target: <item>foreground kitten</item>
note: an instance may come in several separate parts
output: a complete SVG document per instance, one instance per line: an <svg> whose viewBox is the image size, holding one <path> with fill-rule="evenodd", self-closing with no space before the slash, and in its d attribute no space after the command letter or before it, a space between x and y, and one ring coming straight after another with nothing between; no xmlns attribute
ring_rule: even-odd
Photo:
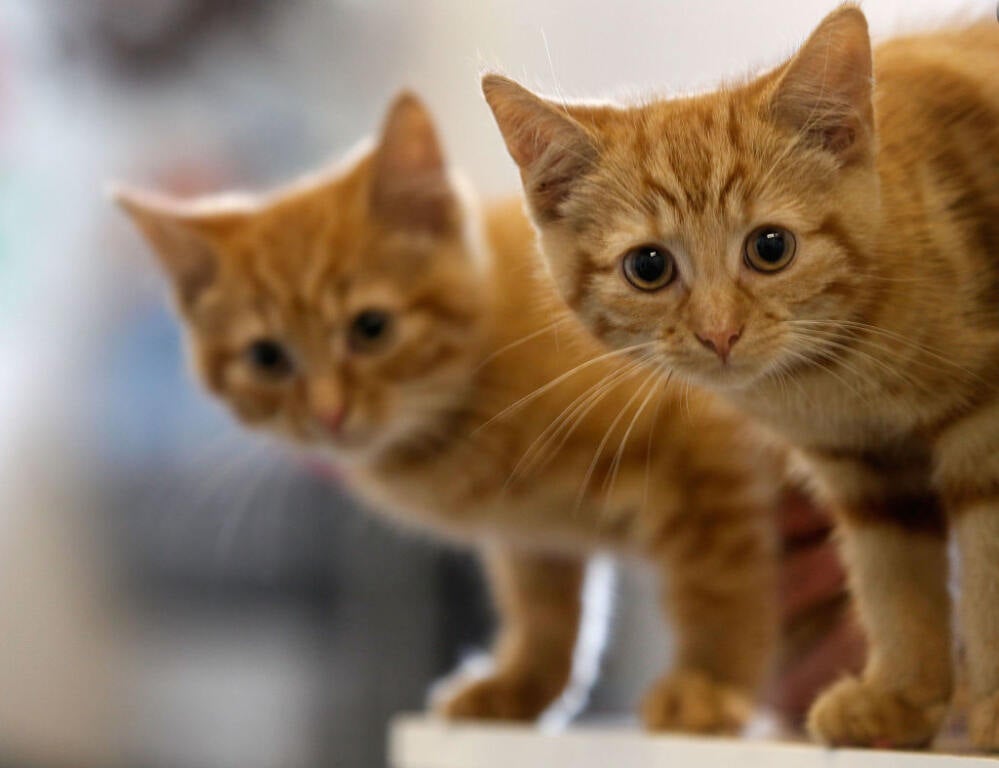
<svg viewBox="0 0 999 768"><path fill-rule="evenodd" d="M354 490L377 506L399 518L481 546L502 622L494 674L460 689L442 707L453 716L533 718L559 695L568 680L580 613L580 589L586 555L598 547L642 555L670 574L664 598L679 640L675 669L652 688L641 710L648 727L710 732L735 730L744 722L765 673L775 632L773 524L782 463L745 421L709 397L662 381L623 353L606 353L580 329L536 267L532 231L517 199L492 208L480 219L464 207L449 180L429 116L414 97L403 95L392 106L378 146L344 169L258 202L225 199L186 203L123 191L117 198L149 239L174 284L194 362L203 382L243 420L330 455L345 471Z"/></svg>
<svg viewBox="0 0 999 768"><path fill-rule="evenodd" d="M625 108L550 104L498 75L485 78L483 88L521 174L545 252L561 292L597 335L616 348L652 343L657 363L684 378L717 389L794 441L839 516L852 582L872 649L865 672L832 687L813 707L809 726L820 739L837 744L920 746L931 742L948 707L952 685L946 542L948 527L954 531L961 557L961 614L972 694L971 736L982 748L999 749L999 27L994 22L886 42L872 56L865 17L847 5L829 16L792 60L757 79L700 96Z"/></svg>

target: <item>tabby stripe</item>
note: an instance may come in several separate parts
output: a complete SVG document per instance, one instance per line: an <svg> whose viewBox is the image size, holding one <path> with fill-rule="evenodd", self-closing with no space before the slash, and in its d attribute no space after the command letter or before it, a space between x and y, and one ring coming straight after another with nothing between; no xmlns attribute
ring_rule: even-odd
<svg viewBox="0 0 999 768"><path fill-rule="evenodd" d="M740 117L735 100L729 98L728 109L728 116L726 129L728 140L734 150L741 151L741 135L739 127Z"/></svg>
<svg viewBox="0 0 999 768"><path fill-rule="evenodd" d="M842 222L836 214L830 214L821 222L817 228L805 233L806 236L814 236L825 237L832 240L845 251L849 262L852 269L859 271L862 266L862 254L860 249L847 231Z"/></svg>
<svg viewBox="0 0 999 768"><path fill-rule="evenodd" d="M714 110L708 109L701 114L702 128L703 134L706 135L711 133L714 127Z"/></svg>
<svg viewBox="0 0 999 768"><path fill-rule="evenodd" d="M474 310L466 310L447 303L431 296L426 296L416 300L409 305L410 311L425 312L444 319L451 324L464 326L474 322L476 315Z"/></svg>
<svg viewBox="0 0 999 768"><path fill-rule="evenodd" d="M993 308L999 300L999 270L995 257L999 252L999 196L980 188L976 174L967 164L962 153L954 149L944 149L932 161L935 170L939 177L938 184L953 183L961 192L947 203L947 209L954 223L959 226L972 244L977 247L984 258L981 263L981 267L989 277L978 282L982 290L981 299L984 306ZM994 314L989 320L994 323Z"/></svg>
<svg viewBox="0 0 999 768"><path fill-rule="evenodd" d="M855 525L886 524L900 527L908 532L939 536L946 535L947 526L942 504L935 494L929 492L894 494L886 497L874 498L851 502L847 505L837 505L836 513L847 523Z"/></svg>
<svg viewBox="0 0 999 768"><path fill-rule="evenodd" d="M697 189L692 185L688 185L683 188L688 208L688 213L696 215L703 213L707 206L708 196L705 190Z"/></svg>
<svg viewBox="0 0 999 768"><path fill-rule="evenodd" d="M725 206L728 196L730 195L736 184L744 180L746 173L744 166L740 163L736 163L732 168L718 195L718 205L721 209Z"/></svg>
<svg viewBox="0 0 999 768"><path fill-rule="evenodd" d="M983 478L979 481L959 485L949 484L944 487L941 493L943 500L948 512L953 516L960 516L965 510L988 503L994 504L999 514L999 478Z"/></svg>
<svg viewBox="0 0 999 768"><path fill-rule="evenodd" d="M678 211L682 210L682 206L678 198L672 193L660 182L646 175L643 181L644 186L653 194L657 196L664 201L674 209Z"/></svg>
<svg viewBox="0 0 999 768"><path fill-rule="evenodd" d="M565 300L568 305L574 309L578 309L588 291L589 284L594 274L611 274L618 268L616 261L609 264L601 264L596 261L590 252L583 249L577 249L575 256L575 262L577 266L574 275L574 282Z"/></svg>

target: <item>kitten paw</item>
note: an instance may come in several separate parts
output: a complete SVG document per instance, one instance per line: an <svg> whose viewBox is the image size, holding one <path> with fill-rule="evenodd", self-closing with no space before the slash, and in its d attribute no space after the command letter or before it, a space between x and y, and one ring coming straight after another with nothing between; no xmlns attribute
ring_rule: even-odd
<svg viewBox="0 0 999 768"><path fill-rule="evenodd" d="M537 718L561 693L564 686L554 681L531 675L496 674L482 679L458 685L454 693L445 696L443 701L437 708L439 713L450 719L473 719L531 721Z"/></svg>
<svg viewBox="0 0 999 768"><path fill-rule="evenodd" d="M970 706L969 721L969 733L972 741L976 747L984 751L999 752L999 692L977 700Z"/></svg>
<svg viewBox="0 0 999 768"><path fill-rule="evenodd" d="M847 678L835 684L820 696L809 712L807 726L809 733L817 740L831 746L851 746L885 748L924 748L930 745L938 731L948 710L948 702L925 705L909 702L900 694L854 678Z"/></svg>
<svg viewBox="0 0 999 768"><path fill-rule="evenodd" d="M646 695L641 706L642 721L647 729L657 731L679 731L702 734L735 734L739 732L753 713L753 701L746 691L714 681L703 673L688 670L673 673L660 680Z"/></svg>

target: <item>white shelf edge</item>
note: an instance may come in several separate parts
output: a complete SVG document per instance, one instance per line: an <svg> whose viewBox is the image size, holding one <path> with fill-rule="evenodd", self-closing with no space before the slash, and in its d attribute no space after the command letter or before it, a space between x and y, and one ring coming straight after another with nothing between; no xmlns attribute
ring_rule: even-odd
<svg viewBox="0 0 999 768"><path fill-rule="evenodd" d="M584 725L551 734L530 726L484 723L452 723L424 715L405 715L397 717L390 726L390 765L394 768L587 768L698 768L710 766L746 766L750 768L975 768L997 768L996 759L983 755L959 755L929 752L905 752L882 750L828 749L813 745L762 740L705 738L645 734L632 728Z"/></svg>

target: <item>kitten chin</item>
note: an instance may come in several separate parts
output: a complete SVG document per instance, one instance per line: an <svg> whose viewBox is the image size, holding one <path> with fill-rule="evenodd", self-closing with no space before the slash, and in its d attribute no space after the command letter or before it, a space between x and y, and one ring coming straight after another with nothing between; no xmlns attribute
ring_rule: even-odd
<svg viewBox="0 0 999 768"><path fill-rule="evenodd" d="M666 364L667 369L676 371L678 375L700 386L720 392L735 392L749 389L759 384L778 370L776 365L732 360L725 364L720 364L715 361L710 361L700 364Z"/></svg>

